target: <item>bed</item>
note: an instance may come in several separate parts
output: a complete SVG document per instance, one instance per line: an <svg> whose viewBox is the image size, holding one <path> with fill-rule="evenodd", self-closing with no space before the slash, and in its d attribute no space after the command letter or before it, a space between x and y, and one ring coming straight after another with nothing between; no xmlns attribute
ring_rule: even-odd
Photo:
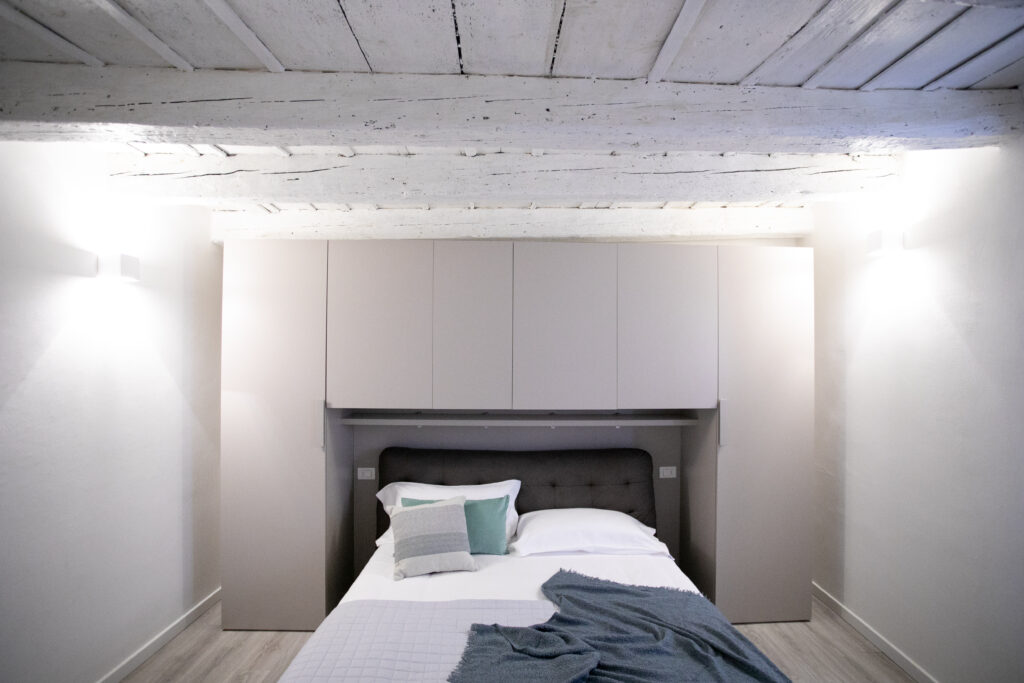
<svg viewBox="0 0 1024 683"><path fill-rule="evenodd" d="M381 680L438 681L518 678L529 680L787 680L703 598L657 539L651 457L640 449L533 451L472 451L392 447L382 451L379 462L378 548L343 598L294 659L281 680L290 683ZM690 653L653 652L663 645L647 647L648 631L668 648L674 638ZM639 614L643 633L630 631L627 612ZM472 536L464 541L457 520ZM475 570L464 570L467 556ZM499 541L500 550L486 549ZM606 646L615 652L596 652Z"/></svg>

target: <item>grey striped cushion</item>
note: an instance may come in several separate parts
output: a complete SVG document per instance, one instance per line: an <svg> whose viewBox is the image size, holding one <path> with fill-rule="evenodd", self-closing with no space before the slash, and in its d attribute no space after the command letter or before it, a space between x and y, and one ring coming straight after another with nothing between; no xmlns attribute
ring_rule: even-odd
<svg viewBox="0 0 1024 683"><path fill-rule="evenodd" d="M395 563L394 576L396 580L409 577L438 572L477 569L471 556L464 507L465 497L457 497L434 503L406 508L398 508L393 511L391 521L395 539L394 554Z"/></svg>

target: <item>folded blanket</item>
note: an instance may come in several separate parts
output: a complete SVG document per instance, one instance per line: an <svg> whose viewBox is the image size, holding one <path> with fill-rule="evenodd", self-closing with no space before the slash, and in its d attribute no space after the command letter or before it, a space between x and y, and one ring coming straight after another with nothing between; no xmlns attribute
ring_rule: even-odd
<svg viewBox="0 0 1024 683"><path fill-rule="evenodd" d="M719 610L699 594L679 590L626 585L561 570L541 586L545 596L558 606L559 611L543 624L523 628L473 624L461 661L448 680L454 683L484 681L664 681L785 682L789 680L779 669L725 619Z"/></svg>

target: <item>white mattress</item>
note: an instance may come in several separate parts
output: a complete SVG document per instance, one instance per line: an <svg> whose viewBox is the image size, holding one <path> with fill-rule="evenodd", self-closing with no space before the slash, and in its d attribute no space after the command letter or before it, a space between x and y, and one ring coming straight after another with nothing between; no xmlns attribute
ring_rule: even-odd
<svg viewBox="0 0 1024 683"><path fill-rule="evenodd" d="M508 555L504 556L474 555L478 568L475 572L450 572L393 580L393 543L384 543L376 551L341 601L370 600L439 601L469 599L545 600L539 587L561 568L598 578L636 585L673 588L698 592L696 587L669 556L657 555L550 554L526 556Z"/></svg>

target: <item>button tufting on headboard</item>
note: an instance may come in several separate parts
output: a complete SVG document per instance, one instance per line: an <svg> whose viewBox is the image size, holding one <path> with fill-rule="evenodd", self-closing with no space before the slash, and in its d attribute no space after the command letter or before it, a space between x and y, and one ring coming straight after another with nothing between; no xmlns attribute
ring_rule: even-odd
<svg viewBox="0 0 1024 683"><path fill-rule="evenodd" d="M515 478L523 482L516 506L520 514L545 508L596 507L617 510L631 515L648 526L656 527L651 455L644 450L628 448L543 451L485 451L391 447L383 450L379 460L380 487L395 481L416 481L449 485L490 483ZM377 525L379 534L386 530L388 522L382 508L378 505Z"/></svg>

